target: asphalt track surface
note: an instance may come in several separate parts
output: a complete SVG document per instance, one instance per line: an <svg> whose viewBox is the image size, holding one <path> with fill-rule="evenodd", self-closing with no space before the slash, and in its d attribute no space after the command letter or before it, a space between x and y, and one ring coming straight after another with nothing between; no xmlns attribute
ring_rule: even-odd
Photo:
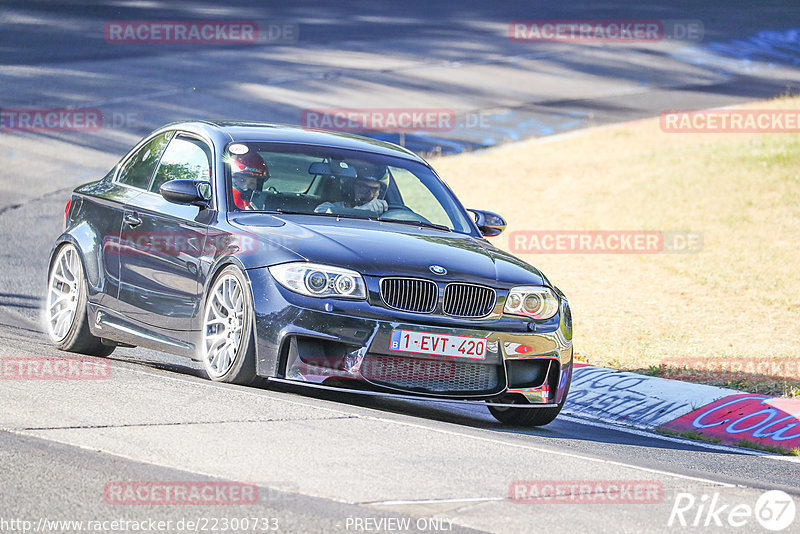
<svg viewBox="0 0 800 534"><path fill-rule="evenodd" d="M488 118L482 127L458 129L437 140L444 147L486 146L519 138L656 115L666 109L689 109L733 104L795 91L800 85L799 61L787 47L758 50L769 62L754 62L752 37L765 30L790 31L800 10L789 2L728 2L697 7L685 2L575 2L566 7L518 2L292 3L286 6L252 3L80 3L3 2L0 12L0 104L4 108L92 107L101 109L107 124L98 132L0 133L0 356L54 356L39 322L48 252L60 229L65 199L73 186L101 176L144 134L167 121L189 118L244 118L298 124L303 109L318 107L446 107L465 117L472 113ZM632 532L709 531L667 524L678 493L691 493L700 502L753 506L764 490L779 489L799 498L800 464L789 459L624 429L567 416L539 430L499 426L484 408L301 392L290 387L250 388L209 383L192 361L141 349L116 349L110 379L95 381L2 381L0 401L0 531L16 531L9 521L77 520L172 520L170 531L180 531L179 521L244 517L274 518L281 532L400 531L401 518L411 518L409 530L513 532ZM165 20L198 18L280 20L300 25L297 43L213 46L110 45L103 40L102 26L109 20ZM510 19L655 19L703 20L704 42L614 46L514 43L506 37ZM113 481L198 481L247 481L260 487L258 504L246 506L128 506L107 504L102 493ZM507 498L513 481L634 480L662 483L664 499L651 504L520 504ZM708 43L738 43L740 55L708 56ZM716 531L765 531L752 516L745 527L709 527ZM51 532L79 529L50 525ZM691 524L699 507L685 514Z"/></svg>

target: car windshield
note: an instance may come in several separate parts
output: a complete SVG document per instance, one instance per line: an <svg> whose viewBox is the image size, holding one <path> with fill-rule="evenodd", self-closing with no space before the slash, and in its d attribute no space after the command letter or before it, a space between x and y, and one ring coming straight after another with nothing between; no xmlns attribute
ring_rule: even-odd
<svg viewBox="0 0 800 534"><path fill-rule="evenodd" d="M434 227L446 231L470 233L471 229L465 213L446 186L424 165L415 161L363 152L315 146L266 143L234 143L228 147L224 158L228 183L232 193L229 209L262 212L274 212L388 221Z"/></svg>

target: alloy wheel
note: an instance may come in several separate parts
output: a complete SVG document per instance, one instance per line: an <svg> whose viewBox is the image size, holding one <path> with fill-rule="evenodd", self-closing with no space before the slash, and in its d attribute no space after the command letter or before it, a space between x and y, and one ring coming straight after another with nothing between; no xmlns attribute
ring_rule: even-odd
<svg viewBox="0 0 800 534"><path fill-rule="evenodd" d="M209 375L215 378L222 377L231 369L242 341L242 337L244 326L245 295L239 281L236 277L230 274L226 274L216 280L208 298L204 315L202 347L202 360Z"/></svg>
<svg viewBox="0 0 800 534"><path fill-rule="evenodd" d="M77 252L73 246L67 245L62 248L54 262L49 281L46 312L48 332L53 342L60 342L67 336L74 321L81 289L81 265Z"/></svg>

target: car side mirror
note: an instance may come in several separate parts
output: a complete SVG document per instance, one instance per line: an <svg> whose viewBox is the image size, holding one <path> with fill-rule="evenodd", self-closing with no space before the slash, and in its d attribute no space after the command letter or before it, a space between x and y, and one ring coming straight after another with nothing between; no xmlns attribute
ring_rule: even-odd
<svg viewBox="0 0 800 534"><path fill-rule="evenodd" d="M469 211L474 215L476 224L482 235L486 237L494 237L502 233L505 229L507 225L506 221L499 215L495 213L483 210L469 209Z"/></svg>
<svg viewBox="0 0 800 534"><path fill-rule="evenodd" d="M167 182L161 185L160 189L160 193L167 201L178 204L187 204L196 205L204 207L208 206L209 201L211 197L211 187L209 182L199 180L179 179Z"/></svg>

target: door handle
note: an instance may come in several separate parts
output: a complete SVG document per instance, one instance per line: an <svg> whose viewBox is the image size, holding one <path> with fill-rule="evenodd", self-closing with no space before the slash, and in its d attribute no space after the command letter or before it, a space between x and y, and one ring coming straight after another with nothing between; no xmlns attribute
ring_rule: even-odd
<svg viewBox="0 0 800 534"><path fill-rule="evenodd" d="M133 227L139 226L143 221L134 214L126 213L124 216L123 221L130 226Z"/></svg>

